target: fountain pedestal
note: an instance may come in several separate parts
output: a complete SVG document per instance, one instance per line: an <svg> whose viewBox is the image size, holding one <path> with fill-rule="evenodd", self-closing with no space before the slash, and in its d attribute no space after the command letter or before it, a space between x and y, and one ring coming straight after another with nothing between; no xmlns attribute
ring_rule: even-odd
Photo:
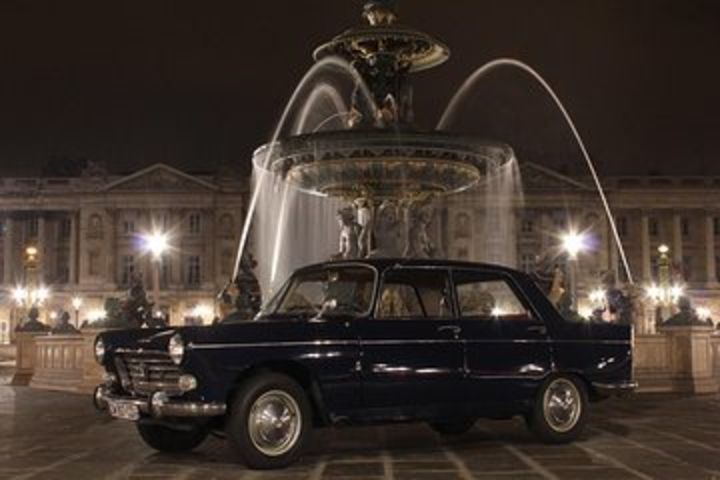
<svg viewBox="0 0 720 480"><path fill-rule="evenodd" d="M713 369L713 362L714 349L712 333L714 329L708 326L660 326L658 329L660 333L666 336L669 356L669 367L671 391L701 394L718 392L719 380Z"/></svg>

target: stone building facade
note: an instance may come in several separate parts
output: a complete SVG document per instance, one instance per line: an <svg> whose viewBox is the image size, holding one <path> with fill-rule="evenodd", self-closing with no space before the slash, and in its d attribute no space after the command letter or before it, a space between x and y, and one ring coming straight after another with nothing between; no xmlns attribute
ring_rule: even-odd
<svg viewBox="0 0 720 480"><path fill-rule="evenodd" d="M231 276L248 190L248 179L221 175L190 175L161 163L126 176L110 176L95 171L76 178L0 178L0 342L7 342L19 318L11 291L25 281L22 254L27 244L37 245L41 257L39 279L51 292L42 314L66 309L73 317L72 297L79 296L84 300L79 312L80 321L97 316L107 297L124 295L132 275L140 275L150 295L153 291L153 268L150 256L142 251L138 236L158 229L169 233L172 250L164 256L160 273L160 305L169 312L173 323L182 323L184 318L201 311L206 323L218 312L214 297ZM437 213L432 234L441 252L449 258L483 260L489 237L494 248L505 248L504 261L528 271L559 254L559 236L570 227L588 232L591 243L576 261L578 298L581 309L589 309L588 294L609 277L614 284L627 281L596 189L588 179L571 177L527 161L520 166L524 201L514 198L509 220L501 225L489 224L483 210L485 203L471 193L451 197ZM667 244L678 276L697 306L705 306L720 319L720 177L647 177L611 177L603 180L636 284L643 287L656 281L657 246Z"/></svg>
<svg viewBox="0 0 720 480"><path fill-rule="evenodd" d="M720 319L720 185L720 177L631 176L606 178L602 181L636 285L643 288L657 282L658 246L669 246L675 281L683 285L696 306L709 308L716 321ZM524 200L516 203L515 215L504 236L517 267L531 272L543 258L560 256L560 236L570 228L586 232L589 239L588 250L580 254L577 261L578 299L581 310L588 311L591 307L588 297L591 291L600 287L609 276L611 283L624 284L627 278L598 194L591 179L570 177L536 164L526 162L521 165ZM482 202L461 195L452 201L444 214L443 222L447 222L445 245L447 256L454 258L482 259L482 252L476 251L483 224ZM647 318L652 317L651 305L647 301Z"/></svg>
<svg viewBox="0 0 720 480"><path fill-rule="evenodd" d="M20 314L12 291L27 281L22 254L28 245L35 245L39 252L38 283L49 288L50 296L42 310L46 323L50 312L64 310L75 316L72 299L77 296L83 300L78 315L80 322L98 316L106 298L123 296L134 275L142 279L150 296L153 291L153 264L142 246L141 236L152 231L167 231L171 248L163 257L159 273L160 289L159 305L170 313L173 323L182 322L183 318L200 312L207 323L215 313L215 296L231 276L246 194L246 180L223 177L190 175L164 164L157 164L127 176L109 176L100 171L73 178L6 178L0 180L0 281L0 341L7 342Z"/></svg>

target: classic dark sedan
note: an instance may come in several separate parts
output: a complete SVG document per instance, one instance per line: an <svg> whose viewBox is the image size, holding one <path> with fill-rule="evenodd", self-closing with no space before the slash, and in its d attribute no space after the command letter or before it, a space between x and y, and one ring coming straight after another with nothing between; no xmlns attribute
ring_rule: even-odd
<svg viewBox="0 0 720 480"><path fill-rule="evenodd" d="M213 431L224 432L239 457L251 468L279 468L298 458L314 427L412 421L424 421L441 434L460 434L470 429L477 418L506 418L522 414L529 428L544 442L568 442L578 437L587 421L589 403L614 393L632 391L632 328L625 326L588 322L571 322L562 317L528 275L503 267L459 262L384 259L326 263L298 269L252 322L234 323L232 319L212 327L109 331L97 336L95 354L107 371L105 382L96 389L95 404L114 417L135 421L140 435L149 446L161 451L186 451L198 446Z"/></svg>

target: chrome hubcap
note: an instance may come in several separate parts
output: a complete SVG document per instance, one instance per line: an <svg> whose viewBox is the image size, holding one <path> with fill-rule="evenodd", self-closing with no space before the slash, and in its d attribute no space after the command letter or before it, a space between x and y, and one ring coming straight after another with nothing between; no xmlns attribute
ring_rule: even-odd
<svg viewBox="0 0 720 480"><path fill-rule="evenodd" d="M579 391L572 381L563 378L559 378L551 382L545 391L543 399L543 409L546 421L551 428L558 432L566 432L572 429L578 423L582 409L582 400Z"/></svg>
<svg viewBox="0 0 720 480"><path fill-rule="evenodd" d="M302 427L302 419L299 407L294 398L282 390L271 390L258 397L252 405L248 418L248 429L252 443L256 449L268 456L279 456L289 451L296 443Z"/></svg>

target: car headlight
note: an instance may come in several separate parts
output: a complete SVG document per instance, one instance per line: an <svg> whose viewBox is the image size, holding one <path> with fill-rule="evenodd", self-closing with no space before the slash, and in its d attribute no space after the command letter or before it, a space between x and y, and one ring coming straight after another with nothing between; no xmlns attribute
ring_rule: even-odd
<svg viewBox="0 0 720 480"><path fill-rule="evenodd" d="M98 363L102 365L104 361L106 350L104 343L101 337L98 337L95 342L94 347L94 352L95 358Z"/></svg>
<svg viewBox="0 0 720 480"><path fill-rule="evenodd" d="M180 334L176 333L170 338L168 346L168 353L174 363L178 365L182 362L185 351L185 344Z"/></svg>

